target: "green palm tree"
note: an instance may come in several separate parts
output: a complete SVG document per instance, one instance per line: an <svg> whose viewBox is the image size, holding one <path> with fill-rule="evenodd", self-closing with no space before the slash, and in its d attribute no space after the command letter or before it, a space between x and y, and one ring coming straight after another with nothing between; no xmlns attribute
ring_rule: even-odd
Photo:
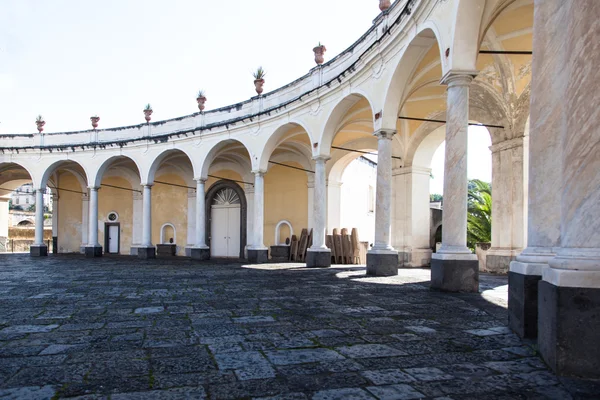
<svg viewBox="0 0 600 400"><path fill-rule="evenodd" d="M492 201L491 184L476 179L469 181L468 192L467 236L467 243L468 247L474 250L476 243L491 242L492 206Z"/></svg>

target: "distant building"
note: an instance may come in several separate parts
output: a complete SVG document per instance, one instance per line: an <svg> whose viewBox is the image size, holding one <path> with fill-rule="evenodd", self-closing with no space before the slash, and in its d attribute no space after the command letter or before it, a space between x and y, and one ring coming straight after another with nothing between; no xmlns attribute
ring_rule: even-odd
<svg viewBox="0 0 600 400"><path fill-rule="evenodd" d="M17 189L11 194L11 199L13 208L20 207L26 212L30 206L35 204L35 194L32 183L28 183L21 186ZM46 196L44 196L44 204L51 213L52 211L52 203L51 192L48 188L46 191Z"/></svg>

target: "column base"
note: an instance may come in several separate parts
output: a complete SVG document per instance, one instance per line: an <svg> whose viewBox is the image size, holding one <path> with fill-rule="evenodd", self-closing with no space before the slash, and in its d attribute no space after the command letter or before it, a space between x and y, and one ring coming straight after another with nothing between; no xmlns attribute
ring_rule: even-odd
<svg viewBox="0 0 600 400"><path fill-rule="evenodd" d="M366 272L367 276L393 276L398 275L399 255L397 251L393 250L372 250L367 252L366 261L367 265Z"/></svg>
<svg viewBox="0 0 600 400"><path fill-rule="evenodd" d="M247 251L247 255L249 263L255 264L266 263L268 262L268 249L248 249Z"/></svg>
<svg viewBox="0 0 600 400"><path fill-rule="evenodd" d="M431 261L431 289L450 292L473 292L477 293L479 290L479 263L474 254L473 258L468 256L461 256L462 259L450 259L447 254L445 258L440 257L438 252Z"/></svg>
<svg viewBox="0 0 600 400"><path fill-rule="evenodd" d="M306 255L306 266L309 268L327 268L331 267L331 250L327 249L323 249L315 250L308 249Z"/></svg>
<svg viewBox="0 0 600 400"><path fill-rule="evenodd" d="M30 248L30 256L35 257L43 257L48 256L48 247L45 245L31 245Z"/></svg>
<svg viewBox="0 0 600 400"><path fill-rule="evenodd" d="M86 258L95 258L102 257L103 253L103 249L102 246L86 246L84 251L85 253Z"/></svg>
<svg viewBox="0 0 600 400"><path fill-rule="evenodd" d="M155 259L156 257L156 248L152 246L153 247L138 247L137 250L137 254L138 258L143 259Z"/></svg>
<svg viewBox="0 0 600 400"><path fill-rule="evenodd" d="M428 249L410 249L402 250L398 251L399 265L403 268L414 268L429 267L431 262L432 253L432 249L426 248Z"/></svg>
<svg viewBox="0 0 600 400"><path fill-rule="evenodd" d="M210 248L206 247L207 248L191 248L190 251L190 257L195 260L206 261L206 260L210 260Z"/></svg>
<svg viewBox="0 0 600 400"><path fill-rule="evenodd" d="M600 379L600 346L598 346L598 332L600 332L600 288L559 287L543 280L539 284L539 305L538 344L541 355L557 375Z"/></svg>
<svg viewBox="0 0 600 400"><path fill-rule="evenodd" d="M529 275L516 272L510 271L508 277L509 289L508 298L509 328L522 338L535 339L538 333L538 285L542 275ZM511 266L515 264L524 264L519 262L512 262Z"/></svg>

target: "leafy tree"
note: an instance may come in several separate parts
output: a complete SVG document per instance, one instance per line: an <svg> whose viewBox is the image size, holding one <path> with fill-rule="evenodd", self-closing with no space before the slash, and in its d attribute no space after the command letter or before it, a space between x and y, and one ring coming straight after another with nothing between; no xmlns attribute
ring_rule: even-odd
<svg viewBox="0 0 600 400"><path fill-rule="evenodd" d="M476 243L491 242L492 206L492 199L491 184L476 179L469 181L468 190L468 203L467 226L467 246L473 250L475 247Z"/></svg>
<svg viewBox="0 0 600 400"><path fill-rule="evenodd" d="M35 209L35 204L32 204L28 207L27 211L34 212L35 212L36 208Z"/></svg>
<svg viewBox="0 0 600 400"><path fill-rule="evenodd" d="M435 202L439 202L443 201L443 196L440 194L430 194L430 201Z"/></svg>

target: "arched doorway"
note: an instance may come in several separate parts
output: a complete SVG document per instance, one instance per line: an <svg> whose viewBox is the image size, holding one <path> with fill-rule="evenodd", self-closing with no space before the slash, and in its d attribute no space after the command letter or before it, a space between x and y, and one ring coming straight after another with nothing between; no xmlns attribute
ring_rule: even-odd
<svg viewBox="0 0 600 400"><path fill-rule="evenodd" d="M211 257L220 258L243 258L246 240L247 204L243 189L234 182L230 181L221 180L212 185L206 195L206 212L207 218L206 231L206 235L211 252Z"/></svg>

